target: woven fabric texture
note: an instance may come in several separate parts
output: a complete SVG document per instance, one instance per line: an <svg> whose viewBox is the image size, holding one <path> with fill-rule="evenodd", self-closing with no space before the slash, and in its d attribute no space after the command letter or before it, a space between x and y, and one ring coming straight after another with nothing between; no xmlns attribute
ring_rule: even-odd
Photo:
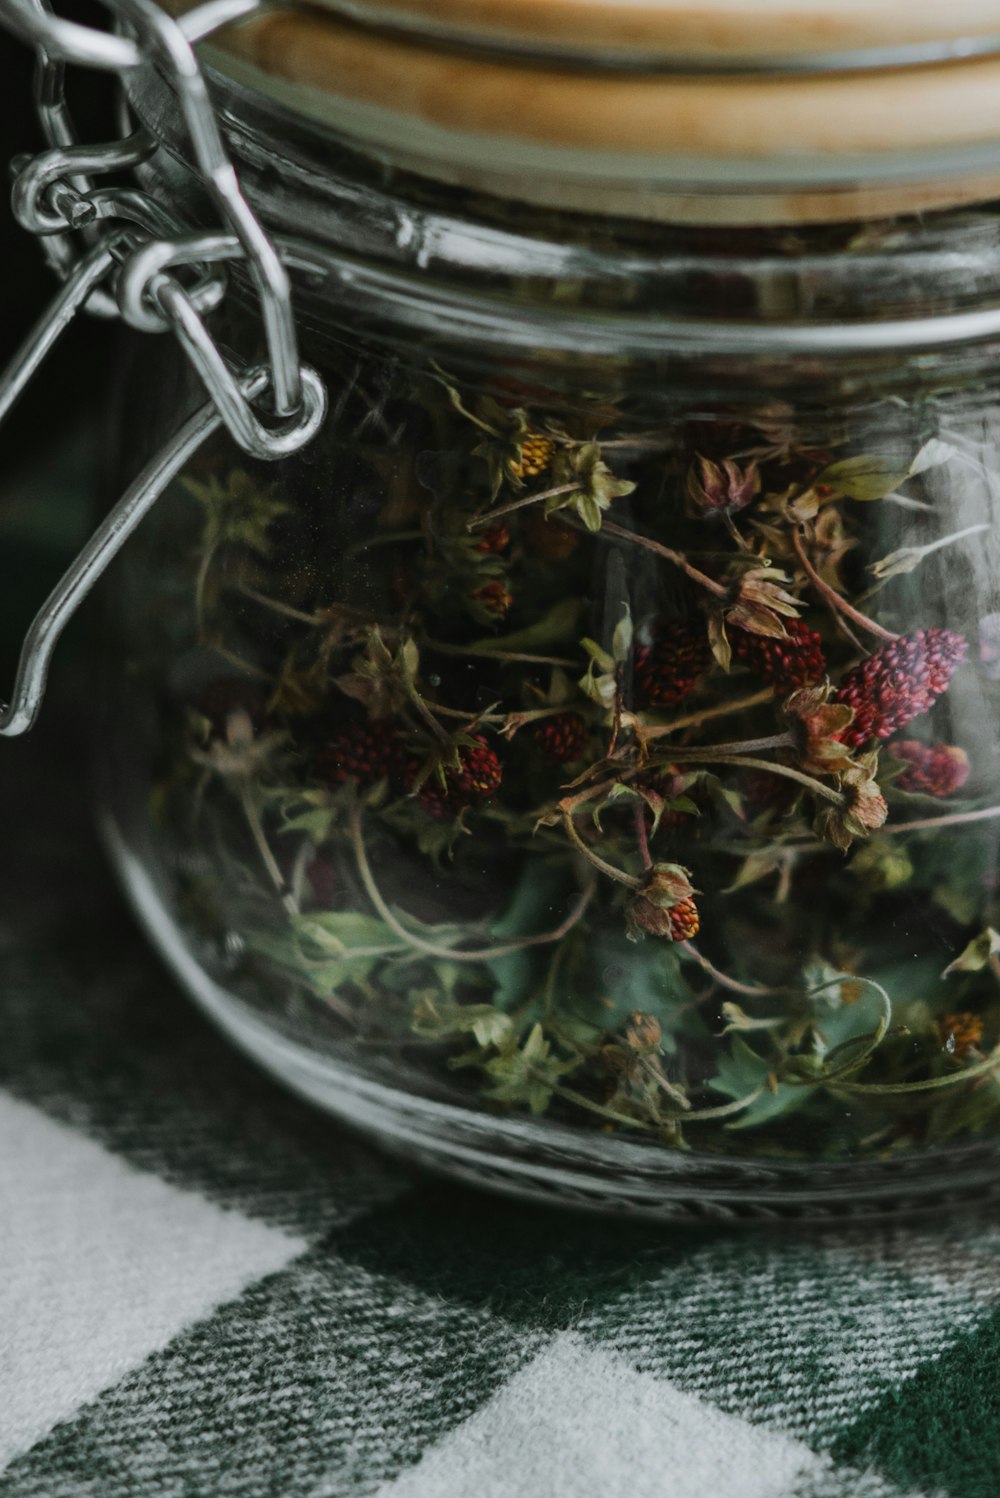
<svg viewBox="0 0 1000 1498"><path fill-rule="evenodd" d="M217 1036L163 973L124 909L87 821L87 779L74 728L50 721L37 740L1 747L0 814L5 831L0 895L0 1498L362 1498L996 1498L1000 1485L1000 1234L988 1217L852 1232L694 1231L547 1213L415 1177L382 1158L264 1079Z"/></svg>

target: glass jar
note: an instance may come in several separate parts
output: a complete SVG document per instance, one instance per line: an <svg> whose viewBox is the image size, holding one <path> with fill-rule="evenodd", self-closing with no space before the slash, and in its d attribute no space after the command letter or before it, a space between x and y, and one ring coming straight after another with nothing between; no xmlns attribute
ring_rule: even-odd
<svg viewBox="0 0 1000 1498"><path fill-rule="evenodd" d="M609 32L621 7L453 7L452 35L403 2L372 22L292 15L256 22L213 51L214 87L246 191L293 267L303 353L327 384L330 416L306 450L275 465L246 459L227 437L205 443L129 544L114 582L103 753L108 836L140 914L186 986L240 1045L302 1094L414 1159L511 1192L669 1216L767 1216L880 1211L991 1190L1000 1135L1000 524L1000 222L993 36L877 32L878 5L815 58L796 32L783 50L766 26L695 56L699 33L683 34L684 77L661 72L677 33ZM164 341L136 346L124 379L123 468L156 449L200 397L186 368ZM160 144L140 169L145 192L203 222L169 88L148 74L130 86L130 105ZM252 346L258 316L240 273L213 326L220 345ZM591 17L593 34L531 30L561 9Z"/></svg>

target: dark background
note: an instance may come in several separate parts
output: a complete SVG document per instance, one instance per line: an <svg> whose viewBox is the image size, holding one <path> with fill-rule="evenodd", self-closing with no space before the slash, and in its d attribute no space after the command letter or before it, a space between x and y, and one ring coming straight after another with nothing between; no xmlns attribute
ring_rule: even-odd
<svg viewBox="0 0 1000 1498"><path fill-rule="evenodd" d="M108 412L115 343L114 328L96 319L81 317L57 346L34 383L0 428L0 698L7 695L24 629L81 542L99 509L106 508L111 496L102 494L99 477L109 437ZM5 367L52 297L56 284L33 237L15 224L9 208L10 162L15 155L45 148L33 106L33 56L29 47L0 32L0 367ZM68 73L69 98L81 140L91 143L112 135L112 80L102 75L77 69ZM65 645L57 650L56 683L67 672L62 657L74 660L78 630L71 626ZM99 24L107 11L60 5L60 13Z"/></svg>

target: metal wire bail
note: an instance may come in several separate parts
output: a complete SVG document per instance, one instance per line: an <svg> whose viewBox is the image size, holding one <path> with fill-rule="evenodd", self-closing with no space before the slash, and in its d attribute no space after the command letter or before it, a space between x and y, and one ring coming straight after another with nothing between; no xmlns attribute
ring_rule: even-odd
<svg viewBox="0 0 1000 1498"><path fill-rule="evenodd" d="M295 453L313 438L326 413L326 393L318 373L300 364L289 277L283 258L244 197L223 138L193 45L216 30L261 8L261 0L209 0L175 20L150 0L102 0L120 29L105 32L54 16L45 0L0 0L0 23L37 48L36 109L49 150L18 164L12 205L17 222L38 236L47 260L63 284L45 315L0 378L0 422L79 309L119 317L135 328L152 332L172 330L209 394L208 405L175 434L120 500L47 599L25 636L11 704L0 708L0 735L20 734L32 725L40 706L51 652L66 622L150 506L208 434L224 425L241 448L256 459L273 460ZM84 146L77 138L64 96L64 64L73 63L123 76L150 63L168 77L178 97L199 178L222 218L222 231L188 234L166 209L135 185L96 184L95 180L135 169L156 147L144 130L104 145ZM245 261L260 307L267 363L250 369L222 356L203 319L225 296L227 262Z"/></svg>

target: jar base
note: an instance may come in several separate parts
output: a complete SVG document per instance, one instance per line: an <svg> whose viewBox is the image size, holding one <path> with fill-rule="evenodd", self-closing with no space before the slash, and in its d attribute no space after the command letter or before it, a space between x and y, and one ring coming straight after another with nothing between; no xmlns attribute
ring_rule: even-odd
<svg viewBox="0 0 1000 1498"><path fill-rule="evenodd" d="M472 1186L543 1204L687 1224L792 1222L804 1225L885 1220L1000 1200L1000 1149L986 1143L916 1152L877 1161L829 1163L729 1159L705 1153L673 1151L523 1117L492 1117L455 1104L387 1087L348 1064L297 1042L262 1020L250 1006L214 980L196 960L144 860L132 850L115 817L105 813L100 822L104 841L135 913L173 974L222 1032L258 1065L294 1092L404 1160Z"/></svg>

